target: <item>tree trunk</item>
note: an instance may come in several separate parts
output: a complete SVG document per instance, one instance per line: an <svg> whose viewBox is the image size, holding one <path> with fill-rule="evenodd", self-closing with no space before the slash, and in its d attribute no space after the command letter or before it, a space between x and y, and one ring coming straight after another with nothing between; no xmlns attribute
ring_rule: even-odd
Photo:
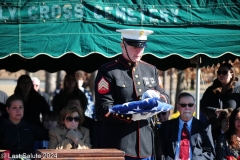
<svg viewBox="0 0 240 160"><path fill-rule="evenodd" d="M58 71L57 74L56 78L57 76L56 82L56 86L57 86L63 81L64 75L63 71Z"/></svg>
<svg viewBox="0 0 240 160"><path fill-rule="evenodd" d="M163 79L162 84L165 89L167 75L167 71L163 71Z"/></svg>
<svg viewBox="0 0 240 160"><path fill-rule="evenodd" d="M52 99L52 95L55 89L56 75L56 73L50 73L46 71L45 72L45 78L46 76L45 83L45 91L50 97L50 99Z"/></svg>
<svg viewBox="0 0 240 160"><path fill-rule="evenodd" d="M183 70L178 70L177 79L177 83L176 92L175 97L176 95L175 100L175 106L174 104L175 107L174 112L178 111L177 110L177 105L178 99L177 101L178 96L182 91L183 93L184 87L184 82L183 84L184 80L184 76L185 78L184 74L185 74Z"/></svg>

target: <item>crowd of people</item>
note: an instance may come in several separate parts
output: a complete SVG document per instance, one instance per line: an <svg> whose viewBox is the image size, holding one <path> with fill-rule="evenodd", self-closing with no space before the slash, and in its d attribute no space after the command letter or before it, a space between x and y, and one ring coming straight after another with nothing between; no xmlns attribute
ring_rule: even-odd
<svg viewBox="0 0 240 160"><path fill-rule="evenodd" d="M198 119L193 116L196 109L196 101L193 95L184 91L178 95L176 106L180 114L178 118L169 120L170 111L162 111L154 112L154 110L141 112L139 108L129 111L125 114L118 112L110 112L110 109L119 104L126 104L126 110L130 102L137 101L141 102L144 99L143 94L149 90L154 90L159 96L159 101L165 103L169 103L169 97L160 82L157 68L141 60L146 44L148 35L154 33L150 30L134 29L124 29L116 31L121 33L121 41L120 45L122 54L115 60L102 65L99 69L95 79L95 102L92 95L87 89L83 88L83 84L86 79L83 71L70 72L66 73L63 82L63 88L56 92L52 100L45 94L39 90L40 80L36 77L31 77L27 75L22 75L18 78L16 87L13 94L9 97L0 91L0 150L10 150L10 154L24 154L35 153L37 149L80 149L103 148L115 148L124 151L125 155L125 160L161 160L166 159L197 160L202 159L211 160L240 159L240 111L239 107L240 103L240 83L234 72L233 66L229 63L225 63L221 64L217 72L217 77L209 88L206 89L200 101L201 114L206 117L203 119Z"/></svg>

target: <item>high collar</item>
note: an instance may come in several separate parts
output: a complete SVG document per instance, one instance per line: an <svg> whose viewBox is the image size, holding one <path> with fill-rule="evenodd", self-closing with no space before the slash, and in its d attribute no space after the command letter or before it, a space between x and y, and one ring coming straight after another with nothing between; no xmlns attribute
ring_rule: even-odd
<svg viewBox="0 0 240 160"><path fill-rule="evenodd" d="M119 57L118 60L118 61L131 68L136 67L137 66L139 62L132 62L128 60L126 58L125 59L123 55Z"/></svg>

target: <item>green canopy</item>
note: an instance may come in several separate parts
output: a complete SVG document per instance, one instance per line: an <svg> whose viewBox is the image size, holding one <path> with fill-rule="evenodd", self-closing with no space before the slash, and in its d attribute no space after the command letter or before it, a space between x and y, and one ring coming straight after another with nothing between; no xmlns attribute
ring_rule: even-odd
<svg viewBox="0 0 240 160"><path fill-rule="evenodd" d="M34 71L42 69L52 72L60 70L75 70L79 69L91 72L98 69L100 65L115 58L121 54L120 41L120 33L116 32L116 29L122 29L133 28L154 30L153 34L149 36L143 59L144 60L154 65L159 69L164 70L172 67L182 69L196 66L194 58L198 55L202 56L200 66L212 65L223 61L236 59L240 54L240 2L233 0L218 0L214 1L208 0L203 1L193 0L189 1L185 0L174 1L170 0L88 0L51 0L47 1L33 0L3 0L0 4L0 69L6 69L10 71L16 71L20 69L25 69L29 71Z"/></svg>

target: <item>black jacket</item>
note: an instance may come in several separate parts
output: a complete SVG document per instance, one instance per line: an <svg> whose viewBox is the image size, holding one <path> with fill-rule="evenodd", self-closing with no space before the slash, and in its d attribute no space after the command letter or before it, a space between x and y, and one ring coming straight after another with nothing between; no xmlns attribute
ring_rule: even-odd
<svg viewBox="0 0 240 160"><path fill-rule="evenodd" d="M24 114L23 118L27 121L35 124L39 126L43 126L42 125L40 117L40 114L44 115L46 113L49 111L50 111L50 107L46 101L42 96L38 94L33 94L35 95L29 95L29 97L27 101L24 101Z"/></svg>
<svg viewBox="0 0 240 160"><path fill-rule="evenodd" d="M214 88L213 86L209 86L204 93L201 100L200 101L200 109L203 114L209 119L209 123L212 124L212 129L216 129L218 127L217 125L215 109L220 109L222 105L223 110L224 109L227 108L231 108L233 109L239 106L240 104L240 83L238 80L235 84L233 91L227 91L226 94L223 95L219 92L213 93ZM232 103L233 102L235 103Z"/></svg>
<svg viewBox="0 0 240 160"><path fill-rule="evenodd" d="M67 93L66 95L63 89L59 91L59 93L54 96L52 102L53 110L57 112L58 113L60 113L62 109L66 106L68 102L71 98L76 98L77 96L79 100L83 109L83 111L84 113L87 107L88 102L87 98L83 92L79 89L75 89L72 93L67 95Z"/></svg>
<svg viewBox="0 0 240 160"><path fill-rule="evenodd" d="M113 105L120 104L133 101L141 100L142 95L145 91L149 89L153 89L157 90L166 97L169 102L168 96L163 89L159 87L158 80L158 73L157 69L153 66L145 62L141 61L137 64L128 62L124 57L121 56L116 60L103 65L99 68L97 76L95 80L95 91L96 105L95 105L97 117L101 126L99 132L99 139L98 148L117 148L125 152L126 156L137 157L148 157L154 154L154 137L152 128L150 126L150 118L145 120L135 121L131 121L131 115L127 115L111 114L107 117L105 115L108 111L109 108L113 107Z"/></svg>
<svg viewBox="0 0 240 160"><path fill-rule="evenodd" d="M34 153L34 143L35 139L41 137L45 132L44 128L38 127L22 119L17 125L13 124L9 119L2 119L0 126L0 149L3 149L10 150L11 155L12 154L21 154L25 153L27 154Z"/></svg>
<svg viewBox="0 0 240 160"><path fill-rule="evenodd" d="M192 159L190 160L214 160L215 156L215 150L212 137L211 130L211 125L208 124L197 119L193 117L190 135L191 135L189 140L190 140L192 155ZM179 127L179 118L175 118L177 119L173 119L163 122L161 126L160 135L160 139L162 148L162 152L165 157L170 157L171 159L175 159L176 153L176 149L178 141Z"/></svg>

